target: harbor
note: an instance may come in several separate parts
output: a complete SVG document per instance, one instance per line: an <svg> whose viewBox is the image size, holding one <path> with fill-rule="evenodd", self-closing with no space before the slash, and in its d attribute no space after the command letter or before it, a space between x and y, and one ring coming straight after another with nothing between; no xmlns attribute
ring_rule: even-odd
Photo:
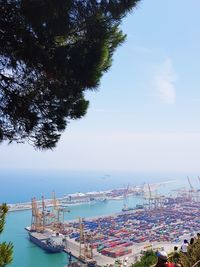
<svg viewBox="0 0 200 267"><path fill-rule="evenodd" d="M71 229L72 232L69 236L69 248L72 244L76 244L76 251L81 251L80 256L87 258L89 248L94 251L88 255L93 255L93 259L95 259L98 265L114 263L116 258L123 260L124 256L129 258L134 263L141 255L142 251L149 249L157 250L163 248L167 251L173 250L173 244L180 244L182 240L187 236L194 235L199 231L199 219L195 217L199 209L199 202L194 203L182 202L184 199L168 199L169 201L162 209L142 210L132 211L128 213L122 213L117 215L105 217L101 217L89 220L83 220L80 227L80 222L75 222L67 224L68 229ZM80 228L84 228L84 240L81 236ZM103 255L103 259L100 257Z"/></svg>
<svg viewBox="0 0 200 267"><path fill-rule="evenodd" d="M131 187L127 186L126 188L120 188L107 190L103 191L99 191L85 192L86 193L79 192L71 194L67 194L62 197L57 199L62 207L75 206L73 205L89 204L97 202L99 202L111 200L120 200L125 198L129 196L133 196L138 197L143 196L144 192L144 190L143 186L137 186ZM26 202L22 203L8 204L9 212L16 211L27 210L31 210L32 208L32 203L30 202ZM54 192L52 192L52 198L50 199L45 199L45 207L52 208L53 206L52 202L54 197ZM38 207L42 207L42 200L37 200L37 203Z"/></svg>
<svg viewBox="0 0 200 267"><path fill-rule="evenodd" d="M130 210L130 212L122 212L125 203L128 208L136 208L136 206L146 203L144 212L151 208L151 211L155 206L159 211L159 206L163 201L162 196L164 191L166 195L165 199L173 193L174 198L186 196L190 197L191 188L188 188L188 182L186 178L176 182L172 182L167 179L161 182L162 185L158 188L157 186L161 181L153 181L149 183L151 191L151 198L147 183L144 187L145 191L144 196L127 196L126 199L122 197L105 201L92 201L88 203L84 203L64 207L60 205L60 196L65 193L60 194L58 193L66 191L66 184L59 184L60 189L55 191L59 196L56 200L56 207L65 208L64 217L63 216L63 212L59 211L59 218L60 222L65 224L66 232L64 235L68 242L64 251L60 253L48 253L36 244L30 241L29 234L23 229L31 225L31 221L32 213L31 209L13 212L9 212L7 218L5 232L1 235L2 241L12 241L14 245L14 260L10 267L27 266L32 267L36 266L41 267L45 266L52 267L58 266L60 267L64 267L68 265L70 261L70 250L75 257L72 257L72 262L76 261L80 261L80 243L73 238L69 237L73 229L69 230L67 224L72 223L79 224L79 217L84 221L89 221L111 217L128 213L133 213L137 210ZM132 254L128 254L117 258L114 258L104 255L97 251L98 248L93 248L92 252L96 258L101 257L101 262L110 262L114 263L119 260L122 261L128 257L128 262L130 264L141 257L141 252L150 248L156 249L161 248L164 246L167 251L172 251L174 244L180 245L182 241L180 237L181 242L174 243L161 241L161 242L148 242L133 243L132 247ZM37 192L37 204L40 211L38 215L42 216L42 199L39 197L43 194L48 197L43 201L45 202L44 209L46 212L50 211L51 215L55 214L54 221L58 218L58 209L54 209L53 198L53 194L51 195L49 190ZM50 226L46 225L47 230L54 234L59 230L58 225L53 224L53 219L49 214L44 222ZM197 202L196 193L193 193L193 200L189 201L185 201L189 203ZM195 188L198 188L198 183L194 183L199 181L196 179L191 181ZM125 185L122 184L117 187L127 189L129 181ZM76 192L77 187L74 187L67 191ZM94 187L94 192L98 192L100 187ZM18 191L18 201L23 191ZM74 232L79 232L80 227L74 228ZM82 246L82 255L84 255L83 244ZM23 260L20 256L23 251ZM110 184L108 188L112 188L112 184ZM187 189L183 190L183 185ZM49 203L51 207L46 206ZM32 183L32 187L36 183ZM83 232L87 232L85 228ZM20 198L24 200L27 200L24 198ZM87 260L91 261L88 257ZM52 186L51 188L57 188Z"/></svg>
<svg viewBox="0 0 200 267"><path fill-rule="evenodd" d="M200 60L199 14L200 1L96 0L43 1L3 0L1 4L0 41L1 61L0 141L1 145L0 176L0 267L157 267L161 265L181 267L200 267L200 126L199 122L200 106L199 74Z"/></svg>
<svg viewBox="0 0 200 267"><path fill-rule="evenodd" d="M84 204L92 204L96 202L115 200L117 201L125 199L130 196L137 197L145 197L149 190L147 184L142 184L144 185L132 186L127 185L127 187L123 187L101 191L82 192L78 192L70 194L66 194L62 197L57 198L61 206L65 207ZM8 204L9 212L17 211L30 210L32 209L32 205L30 200L29 202L17 203ZM161 186L164 185L175 182L173 181L175 180L168 180L170 181L166 181L155 183L150 184L151 190L155 190ZM52 208L53 206L52 202L54 197L54 192L52 192L52 198L46 199L45 200L45 204L46 208ZM42 205L42 200L37 200L37 204L41 209Z"/></svg>
<svg viewBox="0 0 200 267"><path fill-rule="evenodd" d="M154 250L163 249L170 252L175 244L180 244L183 238L187 236L194 235L199 231L199 218L195 215L199 213L200 198L198 190L191 190L185 191L179 190L176 196L172 197L161 195L155 195L151 190L150 184L148 187L148 196L143 196L147 203L141 209L132 209L129 211L123 211L113 214L88 218L80 217L74 221L64 220L64 214L70 210L62 206L54 194L51 210L46 210L45 200L42 198L42 206L38 206L36 199L32 199L32 223L28 233L32 236L34 232L41 233L47 232L52 235L56 234L62 236L62 241L63 251L80 261L87 264L94 264L100 266L114 264L117 258L122 261L127 257L132 264L139 259L144 251L150 248ZM47 246L40 246L41 242L36 238L36 240L31 239L32 242L49 251Z"/></svg>

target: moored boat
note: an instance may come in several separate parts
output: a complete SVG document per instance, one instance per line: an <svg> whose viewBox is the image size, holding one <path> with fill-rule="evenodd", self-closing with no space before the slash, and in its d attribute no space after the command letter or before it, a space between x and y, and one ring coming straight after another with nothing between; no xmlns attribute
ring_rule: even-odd
<svg viewBox="0 0 200 267"><path fill-rule="evenodd" d="M62 252L65 248L65 240L63 237L63 235L57 233L57 234L42 233L29 231L30 230L26 229L28 231L30 240L31 241L38 246L43 249L50 253L57 253Z"/></svg>

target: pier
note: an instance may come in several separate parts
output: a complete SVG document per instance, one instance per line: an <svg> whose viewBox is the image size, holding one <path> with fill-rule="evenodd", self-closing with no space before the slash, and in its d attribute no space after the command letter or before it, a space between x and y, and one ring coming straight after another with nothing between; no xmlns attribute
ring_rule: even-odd
<svg viewBox="0 0 200 267"><path fill-rule="evenodd" d="M64 213L66 210L60 204L54 193L52 201L52 210L46 210L44 198L40 204L34 198L31 203L32 209L32 220L31 231L35 231L41 233L47 231L51 233L57 233L63 236L64 247L62 251L69 253L75 258L84 263L96 262L98 266L114 264L116 260L129 260L132 264L139 259L144 251L149 249L156 250L164 249L168 252L172 251L175 244L179 244L182 239L186 238L190 235L200 231L199 220L196 214L199 214L200 199L196 194L185 194L174 197L160 197L152 195L149 185L149 205L145 206L141 209L136 209L115 214L89 218L78 218L78 220L64 221Z"/></svg>
<svg viewBox="0 0 200 267"><path fill-rule="evenodd" d="M82 193L78 193L68 194L63 197L59 198L57 198L57 202L58 200L60 206L65 207L90 203L97 202L99 202L111 200L121 200L128 196L135 196L135 197L144 195L143 194L143 188L139 186L140 187L131 187L127 189L128 188L122 188L114 189L103 191L97 191ZM22 203L8 204L9 212L16 211L31 210L32 208L32 203L30 202L26 202ZM53 192L52 194L52 198L48 199L45 199L45 207L48 208L52 208L54 204L53 203L54 199ZM42 209L42 200L38 200L40 201L37 201L37 206Z"/></svg>
<svg viewBox="0 0 200 267"><path fill-rule="evenodd" d="M194 202L190 200L179 198L169 199L163 207L144 210L140 210L121 213L110 216L98 217L90 219L84 219L80 221L66 222L66 229L68 229L68 249L72 254L75 253L76 257L80 257L80 255L85 255L81 251L80 247L87 248L86 251L92 250L93 259L100 265L113 264L116 259L124 260L127 256L132 263L141 256L142 251L150 249L157 250L164 249L168 252L173 251L173 246L180 244L183 239L189 238L191 234L195 234L200 231L199 220L196 216L199 212L200 202ZM86 255L84 259L88 259Z"/></svg>

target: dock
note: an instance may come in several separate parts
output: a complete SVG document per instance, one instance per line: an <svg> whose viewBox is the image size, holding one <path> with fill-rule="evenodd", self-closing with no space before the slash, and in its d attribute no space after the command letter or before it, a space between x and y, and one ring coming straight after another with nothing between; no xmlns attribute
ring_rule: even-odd
<svg viewBox="0 0 200 267"><path fill-rule="evenodd" d="M138 210L121 213L109 216L104 216L93 218L88 218L81 221L66 222L66 226L68 229L68 249L66 250L79 257L80 253L80 243L84 243L87 247L92 248L93 254L93 258L97 263L99 265L114 264L117 258L123 261L127 256L131 263L133 263L141 257L141 252L150 249L156 251L164 248L168 252L173 251L173 245L180 245L183 239L188 238L200 231L199 220L196 215L199 211L200 202L193 202L179 198L176 199L169 199L167 203L162 207L149 210Z"/></svg>
<svg viewBox="0 0 200 267"><path fill-rule="evenodd" d="M124 199L124 196L133 196L137 197L139 196L143 196L143 190L142 186L134 186L136 187L122 188L112 189L104 191L97 191L81 193L76 193L64 195L63 197L57 198L61 206L65 207L70 206L93 203L94 201L98 201L115 200L119 200ZM31 202L23 202L25 203L20 203L8 204L9 212L16 211L31 210L32 208ZM54 196L53 198L45 199L45 206L49 208L53 207ZM38 201L37 202L38 207L42 207L42 200Z"/></svg>
<svg viewBox="0 0 200 267"><path fill-rule="evenodd" d="M141 256L143 252L150 249L155 251L164 249L168 252L172 251L174 245L180 244L183 239L200 232L199 219L195 214L199 214L200 198L191 196L191 194L187 196L184 194L183 196L173 197L149 197L149 203L148 207L133 210L110 215L88 218L79 218L78 220L64 221L64 214L65 210L60 206L54 195L53 207L51 211L45 209L44 198L42 201L42 209L38 204L35 198L32 201L32 224L30 229L43 234L47 230L53 233L63 236L62 241L64 243L61 251L68 253L81 262L87 264L94 262L99 266L114 265L117 259L122 262L127 261L131 264L138 260Z"/></svg>
<svg viewBox="0 0 200 267"><path fill-rule="evenodd" d="M87 263L86 264L92 259L87 258L85 259L81 259L80 256L80 248L78 243L73 240L69 238L67 238L67 245L65 250L63 251L68 254L71 252L72 256L83 263ZM110 258L107 257L102 255L96 251L94 251L93 255L93 259L96 263L98 266L107 265L105 264L111 265L109 264L114 264L116 259Z"/></svg>

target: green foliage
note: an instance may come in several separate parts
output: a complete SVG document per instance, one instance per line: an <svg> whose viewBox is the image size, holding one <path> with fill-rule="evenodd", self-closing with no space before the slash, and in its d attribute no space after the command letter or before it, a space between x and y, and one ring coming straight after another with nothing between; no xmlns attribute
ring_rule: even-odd
<svg viewBox="0 0 200 267"><path fill-rule="evenodd" d="M0 244L0 267L3 267L11 263L13 259L12 255L13 253L13 247L12 243L9 242L8 244L5 242L4 242Z"/></svg>
<svg viewBox="0 0 200 267"><path fill-rule="evenodd" d="M0 243L0 267L4 267L8 264L12 262L13 248L13 247L12 243L8 242L10 243L2 242L4 243ZM5 217L8 210L6 204L2 204L1 206L0 204L0 235L3 231L3 230L5 223Z"/></svg>
<svg viewBox="0 0 200 267"><path fill-rule="evenodd" d="M194 244L189 246L188 250L187 255L186 255L182 253L180 253L180 256L181 262L183 266L184 267L190 267L200 260L200 239L197 239L195 243ZM197 267L200 266L200 262L197 266Z"/></svg>
<svg viewBox="0 0 200 267"><path fill-rule="evenodd" d="M84 116L87 110L89 103L84 97L85 90L92 90L98 87L102 75L110 68L114 51L125 40L125 36L119 28L122 18L135 7L139 0L52 0L2 0L0 7L0 120L0 141L6 140L20 142L27 141L38 148L46 149L55 147L63 131L71 119L78 119Z"/></svg>
<svg viewBox="0 0 200 267"><path fill-rule="evenodd" d="M146 251L138 263L137 261L136 263L131 266L133 267L150 267L157 262L157 257L155 253L156 252L154 252L151 250L147 251Z"/></svg>
<svg viewBox="0 0 200 267"><path fill-rule="evenodd" d="M5 216L8 211L7 205L4 203L1 205L0 206L0 235L2 232L4 227L5 221Z"/></svg>

